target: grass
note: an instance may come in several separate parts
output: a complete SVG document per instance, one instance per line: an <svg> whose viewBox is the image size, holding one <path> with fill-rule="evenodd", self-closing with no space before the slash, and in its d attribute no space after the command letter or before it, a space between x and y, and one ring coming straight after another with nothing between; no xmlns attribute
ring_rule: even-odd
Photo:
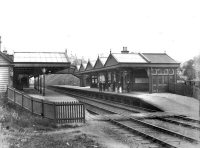
<svg viewBox="0 0 200 148"><path fill-rule="evenodd" d="M1 104L0 113L1 113L0 122L2 123L3 127L9 128L12 127L16 129L21 128L29 128L31 127L36 130L40 129L45 130L52 130L56 127L54 123L49 121L49 120L43 118L38 116L33 116L32 114L21 108L12 104L13 103L6 103L6 106L5 104Z"/></svg>
<svg viewBox="0 0 200 148"><path fill-rule="evenodd" d="M93 147L100 148L101 146L96 142L95 137L87 134L82 133L82 132L76 128L84 125L82 124L69 124L64 126L58 127L52 122L47 119L37 116L33 115L20 107L6 101L6 96L0 96L0 127L1 125L0 134L0 148L3 144L3 148L41 148L80 148ZM73 129L69 132L62 132L66 129Z"/></svg>

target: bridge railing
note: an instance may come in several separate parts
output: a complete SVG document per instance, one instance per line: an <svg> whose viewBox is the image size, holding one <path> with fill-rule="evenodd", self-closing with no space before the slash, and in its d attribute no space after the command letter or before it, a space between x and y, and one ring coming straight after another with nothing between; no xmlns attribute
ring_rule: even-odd
<svg viewBox="0 0 200 148"><path fill-rule="evenodd" d="M14 88L8 87L7 90L8 101L12 102L16 105L20 106L25 109L32 113L54 121L56 123L60 124L76 122L85 122L85 108L84 104L77 102L53 102L35 98L29 96L20 91L19 91Z"/></svg>

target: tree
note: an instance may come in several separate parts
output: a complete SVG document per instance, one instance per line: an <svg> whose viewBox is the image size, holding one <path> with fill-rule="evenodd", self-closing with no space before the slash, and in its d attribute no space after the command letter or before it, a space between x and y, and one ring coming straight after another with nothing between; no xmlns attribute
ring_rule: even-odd
<svg viewBox="0 0 200 148"><path fill-rule="evenodd" d="M187 78L187 80L192 80L197 79L195 80L200 80L200 55L199 55L195 57L194 58L189 60L185 62L181 68L182 72L183 72L183 76L186 76Z"/></svg>
<svg viewBox="0 0 200 148"><path fill-rule="evenodd" d="M192 80L195 79L195 71L193 65L194 67L194 60L192 59L184 63L183 68L182 66L183 71L183 75L187 77L188 80Z"/></svg>
<svg viewBox="0 0 200 148"><path fill-rule="evenodd" d="M199 55L195 57L194 58L194 65L195 75L197 80L200 80L200 55Z"/></svg>

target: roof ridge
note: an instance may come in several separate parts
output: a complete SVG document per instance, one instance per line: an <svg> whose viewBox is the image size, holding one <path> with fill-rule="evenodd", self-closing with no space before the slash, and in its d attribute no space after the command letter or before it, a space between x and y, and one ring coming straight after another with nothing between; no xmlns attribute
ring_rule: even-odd
<svg viewBox="0 0 200 148"><path fill-rule="evenodd" d="M165 53L141 53L144 54L167 54Z"/></svg>
<svg viewBox="0 0 200 148"><path fill-rule="evenodd" d="M16 53L66 53L64 52L13 52Z"/></svg>
<svg viewBox="0 0 200 148"><path fill-rule="evenodd" d="M150 61L145 55L142 54L144 53L138 53L140 56L148 62L151 63L151 59Z"/></svg>

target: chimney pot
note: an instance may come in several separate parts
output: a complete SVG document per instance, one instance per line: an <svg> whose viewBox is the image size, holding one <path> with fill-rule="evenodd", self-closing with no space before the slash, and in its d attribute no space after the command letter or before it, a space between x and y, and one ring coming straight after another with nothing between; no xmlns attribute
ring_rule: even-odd
<svg viewBox="0 0 200 148"><path fill-rule="evenodd" d="M123 47L123 50L120 52L123 54L128 54L129 52L127 49L127 47Z"/></svg>

